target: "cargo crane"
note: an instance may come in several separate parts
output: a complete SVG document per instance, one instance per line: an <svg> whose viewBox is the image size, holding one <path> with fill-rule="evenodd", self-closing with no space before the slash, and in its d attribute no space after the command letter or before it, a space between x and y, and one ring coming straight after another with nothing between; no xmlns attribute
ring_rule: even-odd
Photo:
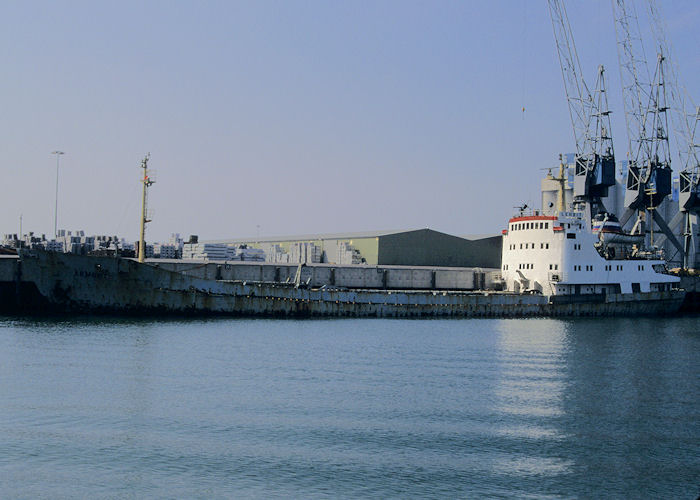
<svg viewBox="0 0 700 500"><path fill-rule="evenodd" d="M602 199L608 196L608 187L615 185L615 161L606 91L605 84L604 67L599 65L596 83L592 94L584 81L567 14L562 0L549 0L548 4L555 38L574 135L576 150L574 165L574 207L585 210L589 222L598 211L606 211Z"/></svg>
<svg viewBox="0 0 700 500"><path fill-rule="evenodd" d="M667 67L667 87L671 103L671 117L673 125L676 150L682 170L679 175L679 211L669 223L669 227L683 236L684 268L697 267L697 242L696 237L700 207L700 144L695 143L698 122L700 118L700 108L696 107L686 89L679 84L678 75L671 60ZM671 51L665 35L666 29L660 12L654 0L648 0L647 4L654 37L662 52L670 59Z"/></svg>
<svg viewBox="0 0 700 500"><path fill-rule="evenodd" d="M679 194L680 212L683 217L684 255L684 269L691 267L697 268L698 257L696 236L700 214L700 165L698 158L697 149L700 145L694 142L697 125L700 120L700 108L695 108L692 132L689 136L689 144L693 150L692 158L695 163L686 166L684 170L680 172L680 190Z"/></svg>
<svg viewBox="0 0 700 500"><path fill-rule="evenodd" d="M629 159L624 202L625 211L620 220L622 227L636 214L635 228L644 234L648 213L668 240L672 242L682 257L685 251L666 222L656 209L671 192L671 165L668 134L667 102L665 76L665 57L663 51L659 51L653 79L642 80L642 72L648 77L648 72L638 20L634 6L628 7L624 0L612 0L618 48L618 54L628 135L628 148ZM653 232L653 222L650 226Z"/></svg>

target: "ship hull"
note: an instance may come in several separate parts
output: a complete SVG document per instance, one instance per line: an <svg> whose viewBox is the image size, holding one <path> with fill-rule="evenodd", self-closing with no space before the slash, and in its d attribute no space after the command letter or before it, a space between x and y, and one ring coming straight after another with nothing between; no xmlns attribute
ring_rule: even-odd
<svg viewBox="0 0 700 500"><path fill-rule="evenodd" d="M283 283L210 280L198 278L125 259L104 257L89 257L39 251L24 253L16 264L14 290L25 290L24 295L4 300L6 307L21 313L94 313L261 316L268 317L476 317L597 316L669 315L678 311L686 294L680 290L626 294L551 296L494 292L463 292L432 290L409 290L305 288ZM4 293L12 295L11 284Z"/></svg>

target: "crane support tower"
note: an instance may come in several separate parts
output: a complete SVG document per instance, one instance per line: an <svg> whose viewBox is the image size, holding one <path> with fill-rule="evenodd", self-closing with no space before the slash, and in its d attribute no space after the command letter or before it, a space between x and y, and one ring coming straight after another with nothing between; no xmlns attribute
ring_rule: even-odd
<svg viewBox="0 0 700 500"><path fill-rule="evenodd" d="M602 199L608 196L608 187L615 185L615 160L607 98L605 87L605 71L603 66L599 66L594 92L590 91L583 77L571 29L563 0L549 0L548 4L563 78L576 147L574 166L574 206L585 209L589 220L599 211L605 211Z"/></svg>

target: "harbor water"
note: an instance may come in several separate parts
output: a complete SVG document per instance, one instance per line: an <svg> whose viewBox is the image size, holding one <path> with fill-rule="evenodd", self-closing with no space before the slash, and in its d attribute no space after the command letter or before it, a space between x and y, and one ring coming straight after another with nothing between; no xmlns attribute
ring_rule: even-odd
<svg viewBox="0 0 700 500"><path fill-rule="evenodd" d="M0 498L13 498L693 498L700 495L700 316L675 318L478 320L202 320L46 319L0 318Z"/></svg>

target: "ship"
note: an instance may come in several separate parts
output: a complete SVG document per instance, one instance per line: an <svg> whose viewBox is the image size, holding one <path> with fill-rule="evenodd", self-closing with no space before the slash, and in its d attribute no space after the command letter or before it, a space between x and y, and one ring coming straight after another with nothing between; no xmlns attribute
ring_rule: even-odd
<svg viewBox="0 0 700 500"><path fill-rule="evenodd" d="M546 295L557 301L566 301L573 297L579 298L598 296L604 303L608 296L622 296L641 294L640 299L650 294L675 294L674 288L679 284L680 278L669 273L662 255L658 252L636 250L642 240L635 235L625 235L618 225L606 223L611 219L606 213L595 217L592 226L586 219L584 211L562 211L552 215L544 215L538 212L531 215L520 215L509 219L508 229L503 230L502 272L506 290L516 293L533 293Z"/></svg>
<svg viewBox="0 0 700 500"><path fill-rule="evenodd" d="M18 313L94 313L152 315L166 314L283 317L535 317L668 315L678 312L686 292L677 288L679 278L668 273L663 259L650 257L648 253L615 258L600 244L599 231L594 232L582 212L570 211L549 215L520 213L510 219L503 233L502 266L488 281L492 288L476 290L357 288L301 280L301 263L295 280L238 280L198 277L165 265L130 258L86 256L24 248L12 263L13 268L0 273L5 276L3 304Z"/></svg>
<svg viewBox="0 0 700 500"><path fill-rule="evenodd" d="M640 249L638 237L627 237L610 214L598 214L590 221L586 211L565 211L561 202L558 210L547 214L537 210L527 214L521 207L502 232L502 266L488 274L465 268L454 271L415 267L403 271L411 275L423 274L433 278L410 288L390 287L387 274L390 270L376 265L375 281L366 280L359 287L337 282L335 269L325 274L326 281L303 279L304 264L300 263L293 280L281 280L281 273L265 274L260 263L239 263L261 269L257 279L232 279L222 271L229 263L202 263L216 266L217 273L202 276L172 264L145 261L146 191L154 182L147 168L148 156L142 161L143 177L142 211L138 258L111 256L91 256L24 248L14 258L0 257L0 311L28 314L62 313L69 314L94 313L148 315L210 315L288 317L522 317L671 315L679 310L687 293L678 287L680 278L669 273L662 257L657 252ZM438 275L442 272L472 274L471 289L440 289ZM354 265L358 272L372 270L366 265Z"/></svg>

